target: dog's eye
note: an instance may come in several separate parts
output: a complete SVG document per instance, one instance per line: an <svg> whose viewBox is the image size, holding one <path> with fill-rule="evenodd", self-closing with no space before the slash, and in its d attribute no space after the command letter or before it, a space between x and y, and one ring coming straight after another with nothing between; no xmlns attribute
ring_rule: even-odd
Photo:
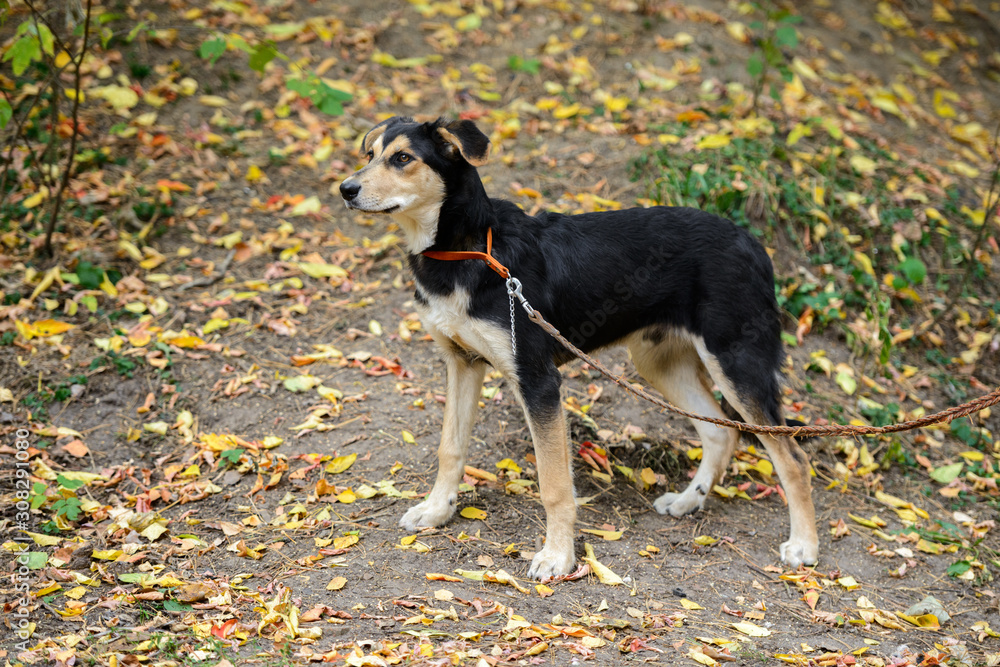
<svg viewBox="0 0 1000 667"><path fill-rule="evenodd" d="M369 150L366 155L367 158L369 162L373 159L374 155L374 154L373 150Z"/></svg>
<svg viewBox="0 0 1000 667"><path fill-rule="evenodd" d="M397 156L397 160L401 163L407 163L411 161L412 157L405 153L399 153Z"/></svg>

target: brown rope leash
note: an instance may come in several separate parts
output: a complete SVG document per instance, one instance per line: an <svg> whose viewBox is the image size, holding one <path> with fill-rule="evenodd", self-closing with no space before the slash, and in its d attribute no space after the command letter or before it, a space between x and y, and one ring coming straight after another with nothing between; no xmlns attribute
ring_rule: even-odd
<svg viewBox="0 0 1000 667"><path fill-rule="evenodd" d="M781 426L755 425L733 420L705 416L683 410L614 374L601 363L572 344L536 310L532 310L529 318L576 356L598 370L627 391L677 415L751 433L803 437L839 435L872 436L911 430L963 417L1000 403L1000 386L988 394L962 404L918 419L880 427L865 425L821 425Z"/></svg>
<svg viewBox="0 0 1000 667"><path fill-rule="evenodd" d="M532 308L521 292L521 284L506 267L492 256L492 229L487 232L487 253L460 251L426 251L422 254L433 259L447 261L451 260L480 259L507 281L508 294L511 300L511 321L512 349L514 349L514 298L518 299L531 321L538 325L573 354L593 367L627 391L677 415L749 433L804 437L840 435L873 436L905 431L950 421L976 413L1000 402L1000 386L987 394L962 404L918 419L880 427L864 425L806 425L800 426L756 425L728 419L710 417L685 411L614 374L601 363L572 344L551 324L544 319L540 312Z"/></svg>

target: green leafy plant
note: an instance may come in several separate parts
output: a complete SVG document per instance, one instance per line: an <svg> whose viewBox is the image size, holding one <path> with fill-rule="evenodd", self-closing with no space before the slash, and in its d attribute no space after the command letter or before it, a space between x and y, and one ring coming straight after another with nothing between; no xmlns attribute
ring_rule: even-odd
<svg viewBox="0 0 1000 667"><path fill-rule="evenodd" d="M239 34L216 35L204 41L199 48L199 55L213 65L229 50L241 51L247 55L249 68L259 73L263 73L270 62L276 58L291 63L290 59L276 48L274 42L267 40L252 44ZM326 114L337 116L344 114L344 104L352 99L351 95L330 85L314 72L304 71L293 63L292 72L286 78L286 86L303 98L310 100L315 107Z"/></svg>
<svg viewBox="0 0 1000 667"><path fill-rule="evenodd" d="M950 431L953 436L971 448L981 447L985 444L990 443L991 439L984 433L982 429L973 425L969 419L964 418L952 421L949 426Z"/></svg>
<svg viewBox="0 0 1000 667"><path fill-rule="evenodd" d="M894 402L884 406L871 402L869 402L862 405L860 409L861 414L874 426L885 426L894 423L900 408L898 404Z"/></svg>
<svg viewBox="0 0 1000 667"><path fill-rule="evenodd" d="M904 445L900 439L893 438L890 442L880 462L882 469L888 470L894 462L899 465L904 469L915 469L919 466L910 447ZM869 417L870 422L872 417Z"/></svg>
<svg viewBox="0 0 1000 667"><path fill-rule="evenodd" d="M226 51L226 41L220 37L214 37L203 42L199 48L198 54L201 58L209 60L210 64L214 65L217 61Z"/></svg>
<svg viewBox="0 0 1000 667"><path fill-rule="evenodd" d="M89 365L89 370L95 370L103 366L109 365L115 368L119 375L129 378L133 378L133 372L137 366L136 361L112 351L104 355L95 358Z"/></svg>
<svg viewBox="0 0 1000 667"><path fill-rule="evenodd" d="M910 256L898 264L896 268L905 280L905 283L896 283L897 289L906 285L915 286L922 284L926 278L927 274L927 268L924 262L916 256Z"/></svg>
<svg viewBox="0 0 1000 667"><path fill-rule="evenodd" d="M57 500L52 505L52 509L57 516L62 516L70 521L75 521L81 513L81 501L75 497L70 497Z"/></svg>
<svg viewBox="0 0 1000 667"><path fill-rule="evenodd" d="M84 481L70 479L61 474L57 476L57 482L60 487L72 491L74 491L84 485Z"/></svg>
<svg viewBox="0 0 1000 667"><path fill-rule="evenodd" d="M513 71L518 72L522 72L534 75L538 74L540 70L541 60L533 58L526 58L516 55L511 55L508 59L508 68Z"/></svg>
<svg viewBox="0 0 1000 667"><path fill-rule="evenodd" d="M10 62L15 76L21 76L33 62L42 61L45 55L54 56L54 48L55 38L53 32L45 22L38 22L27 20L17 26L15 34L15 41L2 57L2 62ZM7 121L11 118L12 109L6 101L0 107L5 107ZM6 126L5 121L2 126Z"/></svg>
<svg viewBox="0 0 1000 667"><path fill-rule="evenodd" d="M231 465L237 465L245 451L243 448L236 448L223 451L220 455L220 459Z"/></svg>
<svg viewBox="0 0 1000 667"><path fill-rule="evenodd" d="M47 500L46 492L47 488L47 485L41 482L34 482L29 497L29 502L32 509L37 509L44 505Z"/></svg>
<svg viewBox="0 0 1000 667"><path fill-rule="evenodd" d="M75 273L79 281L79 285L85 289L98 289L103 280L104 271L100 268L87 261L82 261L78 263Z"/></svg>
<svg viewBox="0 0 1000 667"><path fill-rule="evenodd" d="M877 353L878 364L884 365L889 362L893 346L892 335L889 329L889 314L891 306L891 298L880 290L878 285L872 280L862 280L862 276L857 274L853 276L871 296L870 300L864 305L863 318L872 330L870 335L859 336L855 331L848 331L848 342L855 354L867 358Z"/></svg>
<svg viewBox="0 0 1000 667"><path fill-rule="evenodd" d="M61 493L65 495L52 503L51 508L56 516L61 516L70 521L75 521L80 515L82 511L82 505L80 500L76 497L75 492L78 488L82 487L85 483L80 480L75 480L59 474L56 480Z"/></svg>
<svg viewBox="0 0 1000 667"><path fill-rule="evenodd" d="M351 100L352 96L329 85L316 75L310 73L302 78L286 80L286 84L289 89L297 93L304 98L308 99L321 111L330 115L342 115L344 111L343 104Z"/></svg>
<svg viewBox="0 0 1000 667"><path fill-rule="evenodd" d="M67 401L72 395L72 385L81 385L85 386L89 379L84 375L75 375L70 377L67 381L59 383L54 390L54 399L59 402Z"/></svg>
<svg viewBox="0 0 1000 667"><path fill-rule="evenodd" d="M32 416L37 419L46 420L48 417L48 405L52 402L53 398L52 392L45 386L39 391L35 391L26 395L22 401L22 405L29 410Z"/></svg>
<svg viewBox="0 0 1000 667"><path fill-rule="evenodd" d="M783 49L792 49L798 45L798 36L795 25L801 22L802 18L792 14L787 8L775 6L772 2L759 3L753 2L752 6L764 13L765 18L751 23L749 27L757 34L754 43L756 47L747 62L746 69L753 82L753 108L756 112L759 96L768 82L770 71L777 71L782 79L787 82L792 81L794 75L788 64ZM780 93L777 83L772 81L769 89L771 97L775 100L779 99Z"/></svg>

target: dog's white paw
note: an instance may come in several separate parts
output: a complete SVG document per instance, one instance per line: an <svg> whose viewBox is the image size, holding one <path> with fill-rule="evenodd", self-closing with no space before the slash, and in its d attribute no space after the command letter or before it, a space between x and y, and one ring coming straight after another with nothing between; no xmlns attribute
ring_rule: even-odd
<svg viewBox="0 0 1000 667"><path fill-rule="evenodd" d="M571 573L574 568L576 560L571 543L568 549L552 548L547 545L534 556L528 572L528 577L540 580Z"/></svg>
<svg viewBox="0 0 1000 667"><path fill-rule="evenodd" d="M454 512L455 505L446 501L442 502L430 498L409 509L401 519L399 525L408 530L414 531L420 528L437 527L445 524L451 517Z"/></svg>
<svg viewBox="0 0 1000 667"><path fill-rule="evenodd" d="M818 544L807 540L797 539L792 538L780 545L780 550L781 560L791 568L797 568L802 565L815 565L818 560Z"/></svg>
<svg viewBox="0 0 1000 667"><path fill-rule="evenodd" d="M665 493L655 500L653 504L654 508L658 513L663 514L669 513L676 518L678 518L695 511L702 509L705 501L705 495L698 492L693 483L682 493Z"/></svg>

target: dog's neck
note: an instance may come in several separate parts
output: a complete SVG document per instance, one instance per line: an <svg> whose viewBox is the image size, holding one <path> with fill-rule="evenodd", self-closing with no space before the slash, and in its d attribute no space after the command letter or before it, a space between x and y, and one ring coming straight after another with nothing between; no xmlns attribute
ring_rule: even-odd
<svg viewBox="0 0 1000 667"><path fill-rule="evenodd" d="M441 214L441 203L437 202L433 205L426 206L390 214L393 219L403 231L405 244L409 253L415 255L427 249L433 245Z"/></svg>
<svg viewBox="0 0 1000 667"><path fill-rule="evenodd" d="M469 167L463 178L457 180L459 186L445 192L443 200L437 204L391 214L404 232L406 247L411 255L417 255L426 250L481 250L485 248L487 230L495 226L496 216L491 202L474 168Z"/></svg>

